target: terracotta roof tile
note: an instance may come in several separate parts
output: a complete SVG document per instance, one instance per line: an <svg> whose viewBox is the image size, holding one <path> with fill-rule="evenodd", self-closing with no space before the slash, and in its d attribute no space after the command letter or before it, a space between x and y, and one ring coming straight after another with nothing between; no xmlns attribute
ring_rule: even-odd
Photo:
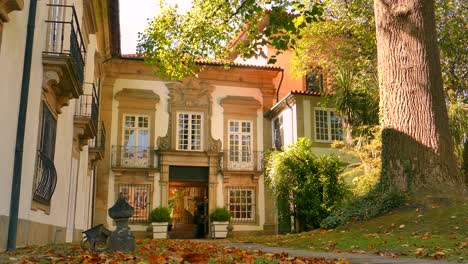
<svg viewBox="0 0 468 264"><path fill-rule="evenodd" d="M280 71L282 70L282 68L278 66L264 65L259 65L243 63L234 63L230 65L228 65L233 67L250 68L271 70L275 70ZM198 60L197 63L199 64L211 66L224 66L225 64L221 62L212 61L204 60ZM143 57L136 54L122 54L121 58L141 59L143 59Z"/></svg>

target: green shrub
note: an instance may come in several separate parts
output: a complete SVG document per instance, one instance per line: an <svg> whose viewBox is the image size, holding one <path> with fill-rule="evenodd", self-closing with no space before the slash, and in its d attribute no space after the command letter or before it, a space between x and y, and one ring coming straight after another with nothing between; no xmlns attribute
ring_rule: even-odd
<svg viewBox="0 0 468 264"><path fill-rule="evenodd" d="M229 221L231 217L230 212L225 208L217 208L211 213L210 214L210 220L213 221Z"/></svg>
<svg viewBox="0 0 468 264"><path fill-rule="evenodd" d="M346 185L340 176L343 169L342 163L338 157L333 155L324 155L317 157L312 153L313 145L311 139L300 138L295 145L290 146L283 152L276 151L268 154L266 160L267 164L266 167L267 183L281 205L278 209L280 219L290 219L292 216L294 221L298 225L299 229L294 231L302 231L314 228L319 227L321 220L328 216L335 209L342 205L349 192Z"/></svg>
<svg viewBox="0 0 468 264"><path fill-rule="evenodd" d="M381 171L380 166L377 167L372 169L366 173L363 174L355 177L353 180L354 187L352 191L354 195L359 196L363 196L370 192L378 183L381 175Z"/></svg>
<svg viewBox="0 0 468 264"><path fill-rule="evenodd" d="M150 222L170 222L171 218L171 212L169 208L165 207L159 207L153 209L150 214Z"/></svg>
<svg viewBox="0 0 468 264"><path fill-rule="evenodd" d="M406 200L405 196L395 191L383 191L378 187L377 187L365 195L355 199L343 207L334 211L320 223L321 228L327 229L331 229L353 221L366 220L386 213L393 209L401 206Z"/></svg>

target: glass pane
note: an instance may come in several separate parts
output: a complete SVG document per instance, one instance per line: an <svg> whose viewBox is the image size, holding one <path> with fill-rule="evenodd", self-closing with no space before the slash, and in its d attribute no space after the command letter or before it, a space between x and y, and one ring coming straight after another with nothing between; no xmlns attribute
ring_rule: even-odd
<svg viewBox="0 0 468 264"><path fill-rule="evenodd" d="M131 128L135 127L135 116L125 116L125 127Z"/></svg>
<svg viewBox="0 0 468 264"><path fill-rule="evenodd" d="M148 128L149 124L148 117L145 117L142 116L138 117L138 127L143 128Z"/></svg>
<svg viewBox="0 0 468 264"><path fill-rule="evenodd" d="M138 140L139 146L148 147L149 145L149 139L148 130L140 130L138 133Z"/></svg>

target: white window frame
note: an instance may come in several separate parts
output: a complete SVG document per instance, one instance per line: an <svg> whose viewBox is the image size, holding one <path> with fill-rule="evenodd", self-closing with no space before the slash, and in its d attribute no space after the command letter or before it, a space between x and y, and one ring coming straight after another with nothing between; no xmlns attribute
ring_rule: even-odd
<svg viewBox="0 0 468 264"><path fill-rule="evenodd" d="M315 107L313 112L314 124L314 138L316 142L329 143L333 142L334 141L341 140L343 139L332 139L332 129L331 114L329 113L333 112L335 117L339 118L341 119L337 113L336 109L332 108L327 108ZM327 140L319 139L317 135L317 126L316 111L324 111L326 112L327 122L327 134L328 138ZM340 128L342 133L343 138L343 129L341 124Z"/></svg>
<svg viewBox="0 0 468 264"><path fill-rule="evenodd" d="M229 169L246 170L254 170L255 158L253 149L254 137L254 121L250 120L228 119L227 130L228 152L228 161L227 159ZM242 161L242 136L249 135L250 137L250 147L249 145L250 153L250 161ZM237 155L238 155L239 159L238 161L231 161L231 142L230 135L239 135L238 143L238 147L239 147ZM231 132L230 127L231 122L238 122L240 131L238 132ZM242 122L250 123L250 132L242 132Z"/></svg>
<svg viewBox="0 0 468 264"><path fill-rule="evenodd" d="M228 195L227 200L227 208L230 210L231 214L231 220L241 222L255 222L256 220L256 192L254 187L237 187L233 186L227 188ZM231 203L231 191L247 191L251 192L251 201L249 204L247 201L243 202L242 201L238 202ZM231 210L231 205L234 206L240 206L241 208L244 206L250 206L251 208L250 217L235 217L236 211ZM247 212L247 210L245 211L242 210L238 212L242 213L243 212Z"/></svg>
<svg viewBox="0 0 468 264"><path fill-rule="evenodd" d="M149 163L150 156L151 136L151 120L150 115L142 114L124 113L122 116L122 140L121 144L122 148L121 159L123 166L128 165L138 167L147 167ZM133 146L129 145L125 145L125 141L126 121L126 117L135 117L135 126L131 129L134 129L135 133L135 143ZM143 146L139 144L140 139L139 138L139 131L144 131L142 130L147 130L148 140L148 146ZM147 118L148 122L148 128L140 128L138 125L138 118L140 117ZM133 158L129 158L125 157L125 153L132 153L126 150L126 148L133 148ZM139 155L145 154L143 153L146 152L146 158L139 158ZM146 150L142 149L144 147L146 147ZM142 153L139 153L141 147L141 149Z"/></svg>
<svg viewBox="0 0 468 264"><path fill-rule="evenodd" d="M184 151L188 151L199 152L203 151L204 141L204 113L202 112L176 112L177 123L176 128L176 140L175 144L176 146L176 150ZM196 150L192 150L192 143L191 141L192 131L190 128L192 124L192 115L200 115L201 117L200 132L200 149ZM180 120L178 116L182 114L186 114L189 115L188 134L188 140L187 149L180 148L179 137L180 136L179 131Z"/></svg>

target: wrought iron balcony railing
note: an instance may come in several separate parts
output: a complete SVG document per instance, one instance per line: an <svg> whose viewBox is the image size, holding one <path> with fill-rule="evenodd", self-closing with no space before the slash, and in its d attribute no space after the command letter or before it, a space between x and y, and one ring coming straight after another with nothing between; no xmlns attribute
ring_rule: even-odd
<svg viewBox="0 0 468 264"><path fill-rule="evenodd" d="M35 179L34 186L33 200L46 205L49 205L52 196L55 190L56 185L57 181L57 173L53 161L48 158L44 153L38 151L36 171L36 175Z"/></svg>
<svg viewBox="0 0 468 264"><path fill-rule="evenodd" d="M106 135L106 132L104 124L102 121L100 121L98 127L98 132L96 137L92 139L89 140L88 144L89 148L91 151L100 152L100 153L102 156L103 157L105 153Z"/></svg>
<svg viewBox="0 0 468 264"><path fill-rule="evenodd" d="M263 166L264 162L263 157L263 151L234 150L224 150L221 160L221 170L226 171L263 171Z"/></svg>
<svg viewBox="0 0 468 264"><path fill-rule="evenodd" d="M76 11L74 6L64 5L48 4L49 10L49 19L45 21L47 24L47 37L46 48L43 54L54 55L69 56L74 65L74 69L78 80L83 84L84 76L84 67L86 55L86 47L85 47Z"/></svg>
<svg viewBox="0 0 468 264"><path fill-rule="evenodd" d="M112 159L112 168L131 168L154 169L159 169L160 157L160 151L156 148L144 146L112 146L112 151L111 155Z"/></svg>
<svg viewBox="0 0 468 264"><path fill-rule="evenodd" d="M98 102L99 102L98 95L96 91L94 83L87 83L83 84L90 87L91 94L83 94L76 100L75 115L77 117L91 118L91 123L95 132L97 130L98 124L99 107Z"/></svg>

